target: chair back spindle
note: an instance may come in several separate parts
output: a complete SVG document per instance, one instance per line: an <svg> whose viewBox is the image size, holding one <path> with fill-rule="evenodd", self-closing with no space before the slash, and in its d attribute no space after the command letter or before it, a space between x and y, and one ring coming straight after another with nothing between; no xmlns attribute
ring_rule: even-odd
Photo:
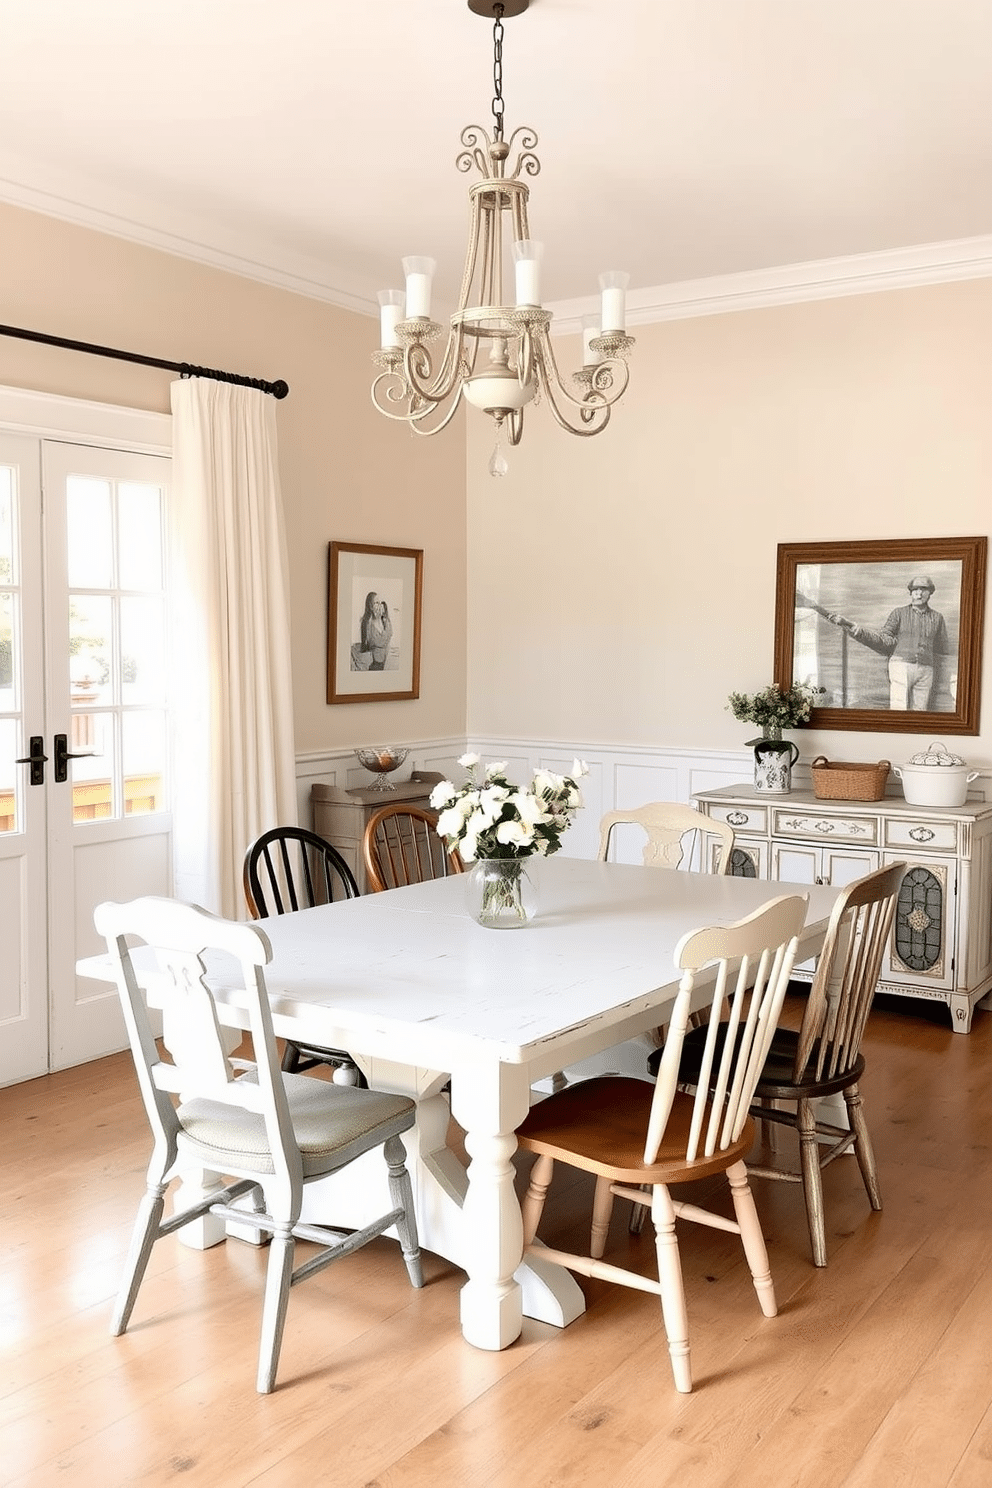
<svg viewBox="0 0 992 1488"><path fill-rule="evenodd" d="M712 983L711 1012L701 1074L695 1093L685 1152L687 1162L725 1150L740 1137L747 1119L751 1099L778 1022L808 905L808 896L784 896L771 901L737 925L702 929L684 936L676 951L676 964L684 971L660 1061L644 1153L644 1162L653 1163L666 1132L678 1087L682 1049L691 1013L694 989L706 978ZM729 998L729 1024L720 1025L719 1013Z"/></svg>

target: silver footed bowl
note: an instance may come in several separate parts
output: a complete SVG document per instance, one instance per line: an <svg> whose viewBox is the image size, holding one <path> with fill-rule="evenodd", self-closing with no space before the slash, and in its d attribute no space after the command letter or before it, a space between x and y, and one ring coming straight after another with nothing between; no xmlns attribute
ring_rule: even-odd
<svg viewBox="0 0 992 1488"><path fill-rule="evenodd" d="M361 765L372 773L375 777L370 789L384 791L392 791L396 788L389 778L390 773L400 768L404 762L409 752L407 748L387 745L382 745L356 749L355 754Z"/></svg>

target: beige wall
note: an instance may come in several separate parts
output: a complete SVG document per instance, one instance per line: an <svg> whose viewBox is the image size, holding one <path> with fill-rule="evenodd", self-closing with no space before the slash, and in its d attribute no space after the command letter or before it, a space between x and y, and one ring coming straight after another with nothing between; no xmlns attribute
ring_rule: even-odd
<svg viewBox="0 0 992 1488"><path fill-rule="evenodd" d="M770 681L777 542L988 534L992 506L992 281L978 281L639 327L630 389L606 433L592 441L570 438L542 407L532 409L508 476L496 482L485 471L492 441L488 420L470 413L467 457L460 428L425 442L380 418L367 398L376 323L315 301L29 212L0 206L4 266L2 322L289 382L292 395L279 406L280 457L292 573L297 749L303 754L365 742L459 736L469 734L592 744L736 749L747 731L723 706L731 689L754 690ZM325 703L326 545L331 538L425 548L424 660L419 701L330 707ZM166 412L170 373L0 338L0 383ZM803 740L803 753L855 759L907 758L914 736L826 732ZM957 745L975 763L992 762L992 684L985 687L980 736ZM569 370L577 360L577 340L556 343ZM991 617L986 623L985 656L992 665Z"/></svg>
<svg viewBox="0 0 992 1488"><path fill-rule="evenodd" d="M529 410L522 445L510 453L511 473L497 482L485 471L492 440L487 421L475 416L468 424L469 734L583 743L738 748L749 730L724 709L730 690L756 691L772 679L776 543L988 534L992 523L992 281L984 280L638 327L630 389L605 433L588 441L565 435L542 407ZM904 761L919 745L913 736L824 731L801 740L803 756ZM980 738L961 738L955 747L971 761L992 762L992 615L985 625L986 674ZM555 343L569 372L578 360L578 341Z"/></svg>
<svg viewBox="0 0 992 1488"><path fill-rule="evenodd" d="M278 405L281 473L293 587L293 630L296 742L299 753L366 743L464 734L465 724L465 588L464 437L458 425L436 440L420 441L374 412L368 394L372 373L369 353L377 343L377 322L294 294L37 214L0 205L3 275L1 322L14 326L289 383L290 397ZM328 706L325 701L326 552L331 539L425 549L422 686L419 701ZM171 373L0 337L0 383L86 399L168 412Z"/></svg>

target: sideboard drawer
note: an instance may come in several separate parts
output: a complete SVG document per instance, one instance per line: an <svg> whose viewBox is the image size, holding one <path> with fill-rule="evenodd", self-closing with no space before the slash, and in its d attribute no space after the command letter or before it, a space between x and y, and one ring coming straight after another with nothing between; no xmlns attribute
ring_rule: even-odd
<svg viewBox="0 0 992 1488"><path fill-rule="evenodd" d="M892 817L885 820L885 846L894 849L929 850L956 853L958 848L958 822L954 820L928 818L919 820Z"/></svg>
<svg viewBox="0 0 992 1488"><path fill-rule="evenodd" d="M767 807L734 802L733 804L710 803L707 814L714 819L730 825L736 833L743 832L763 834L768 831Z"/></svg>
<svg viewBox="0 0 992 1488"><path fill-rule="evenodd" d="M815 841L854 843L874 846L878 844L879 822L876 816L853 814L820 814L814 811L778 808L773 811L772 836L782 838L797 838Z"/></svg>

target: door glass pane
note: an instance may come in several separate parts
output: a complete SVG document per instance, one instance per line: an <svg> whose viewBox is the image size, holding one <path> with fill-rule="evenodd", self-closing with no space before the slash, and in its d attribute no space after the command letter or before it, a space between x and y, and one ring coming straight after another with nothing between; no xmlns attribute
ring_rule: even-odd
<svg viewBox="0 0 992 1488"><path fill-rule="evenodd" d="M66 485L68 564L68 579L71 587L108 588L112 585L113 559L110 483L104 480L74 475L68 477Z"/></svg>
<svg viewBox="0 0 992 1488"><path fill-rule="evenodd" d="M17 613L15 595L8 591L0 591L0 712L9 712L17 708L17 678L14 666L14 658L17 653L15 647L16 643L15 626Z"/></svg>
<svg viewBox="0 0 992 1488"><path fill-rule="evenodd" d="M162 546L161 492L159 487L137 482L121 482L118 488L119 584L122 589L152 591L161 590L163 573Z"/></svg>
<svg viewBox="0 0 992 1488"><path fill-rule="evenodd" d="M121 697L124 703L161 703L164 699L165 686L164 619L163 604L160 598L123 597L120 601L122 677Z"/></svg>
<svg viewBox="0 0 992 1488"><path fill-rule="evenodd" d="M165 810L166 715L164 710L142 710L122 714L122 751L124 782L124 810L129 815Z"/></svg>
<svg viewBox="0 0 992 1488"><path fill-rule="evenodd" d="M16 831L18 813L16 795L17 771L27 771L30 767L15 764L17 739L16 720L0 718L0 833Z"/></svg>
<svg viewBox="0 0 992 1488"><path fill-rule="evenodd" d="M93 713L74 717L70 743L70 752L84 756L70 761L74 822L82 822L120 815L115 798L116 793L113 775L113 741L114 715L110 713Z"/></svg>
<svg viewBox="0 0 992 1488"><path fill-rule="evenodd" d="M109 596L86 596L76 595L69 600L69 651L70 684L74 690L81 689L87 692L91 700L97 698L108 703L113 701L111 685L112 644L111 601Z"/></svg>

